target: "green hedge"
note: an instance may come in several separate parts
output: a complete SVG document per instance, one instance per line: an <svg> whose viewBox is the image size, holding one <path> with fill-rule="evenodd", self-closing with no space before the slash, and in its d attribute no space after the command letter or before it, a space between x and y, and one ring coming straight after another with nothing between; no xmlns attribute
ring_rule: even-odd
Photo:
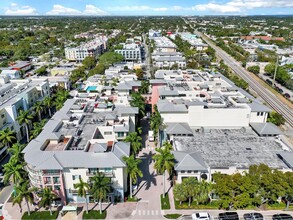
<svg viewBox="0 0 293 220"><path fill-rule="evenodd" d="M165 198L163 198L163 194L160 195L161 199L161 209L164 210L170 209L170 204L168 194L165 195Z"/></svg>
<svg viewBox="0 0 293 220"><path fill-rule="evenodd" d="M105 211L102 212L102 214L100 214L100 211L96 210L90 210L87 215L86 211L83 212L83 219L105 219L107 215L107 212Z"/></svg>
<svg viewBox="0 0 293 220"><path fill-rule="evenodd" d="M169 219L177 219L183 215L179 214L167 214L163 216L166 218Z"/></svg>
<svg viewBox="0 0 293 220"><path fill-rule="evenodd" d="M51 216L50 214L50 211L33 211L35 212L31 212L29 216L27 212L26 212L23 214L22 219L26 219L39 220L46 220L57 219L59 212L57 211L53 211Z"/></svg>
<svg viewBox="0 0 293 220"><path fill-rule="evenodd" d="M212 201L212 202L205 205L197 205L197 203L196 202L192 202L189 208L188 206L188 202L182 202L181 206L180 203L181 202L174 200L175 205L175 209L218 209L219 207L219 202L217 201Z"/></svg>

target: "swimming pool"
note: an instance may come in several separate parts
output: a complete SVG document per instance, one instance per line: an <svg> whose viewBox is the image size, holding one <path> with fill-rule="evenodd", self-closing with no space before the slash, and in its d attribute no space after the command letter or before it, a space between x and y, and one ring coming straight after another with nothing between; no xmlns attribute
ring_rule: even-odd
<svg viewBox="0 0 293 220"><path fill-rule="evenodd" d="M96 91L97 86L88 86L86 89L87 92L94 91Z"/></svg>

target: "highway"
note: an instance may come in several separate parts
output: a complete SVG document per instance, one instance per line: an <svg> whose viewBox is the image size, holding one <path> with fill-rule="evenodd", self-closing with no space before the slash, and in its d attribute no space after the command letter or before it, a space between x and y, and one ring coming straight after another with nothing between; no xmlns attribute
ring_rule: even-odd
<svg viewBox="0 0 293 220"><path fill-rule="evenodd" d="M220 48L215 45L210 39L203 34L195 30L195 34L202 37L203 40L214 49L219 57L237 74L249 84L250 88L254 91L270 106L277 112L283 116L288 124L292 127L293 127L293 109L284 103L276 96L270 91L261 84L254 79L247 70L242 67L236 60Z"/></svg>

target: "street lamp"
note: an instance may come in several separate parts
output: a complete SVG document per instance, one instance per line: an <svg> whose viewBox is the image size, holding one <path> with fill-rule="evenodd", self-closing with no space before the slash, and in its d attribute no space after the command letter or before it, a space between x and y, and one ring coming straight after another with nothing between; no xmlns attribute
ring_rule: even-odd
<svg viewBox="0 0 293 220"><path fill-rule="evenodd" d="M276 61L274 74L273 79L273 87L275 87L275 80L277 72L279 61L279 56L277 53L277 57Z"/></svg>

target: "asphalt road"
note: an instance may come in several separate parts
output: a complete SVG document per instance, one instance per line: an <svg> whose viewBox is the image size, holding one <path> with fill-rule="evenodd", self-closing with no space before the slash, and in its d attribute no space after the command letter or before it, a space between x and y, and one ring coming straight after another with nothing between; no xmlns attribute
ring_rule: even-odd
<svg viewBox="0 0 293 220"><path fill-rule="evenodd" d="M251 89L253 90L266 102L277 112L281 114L285 118L287 123L292 127L293 127L293 109L288 106L280 100L270 91L258 82L254 80L254 79L246 69L245 69L233 58L220 48L215 45L212 41L203 34L195 30L195 34L201 36L203 40L205 40L207 44L211 46L216 52L218 56L222 58L229 67L237 74L248 83Z"/></svg>

